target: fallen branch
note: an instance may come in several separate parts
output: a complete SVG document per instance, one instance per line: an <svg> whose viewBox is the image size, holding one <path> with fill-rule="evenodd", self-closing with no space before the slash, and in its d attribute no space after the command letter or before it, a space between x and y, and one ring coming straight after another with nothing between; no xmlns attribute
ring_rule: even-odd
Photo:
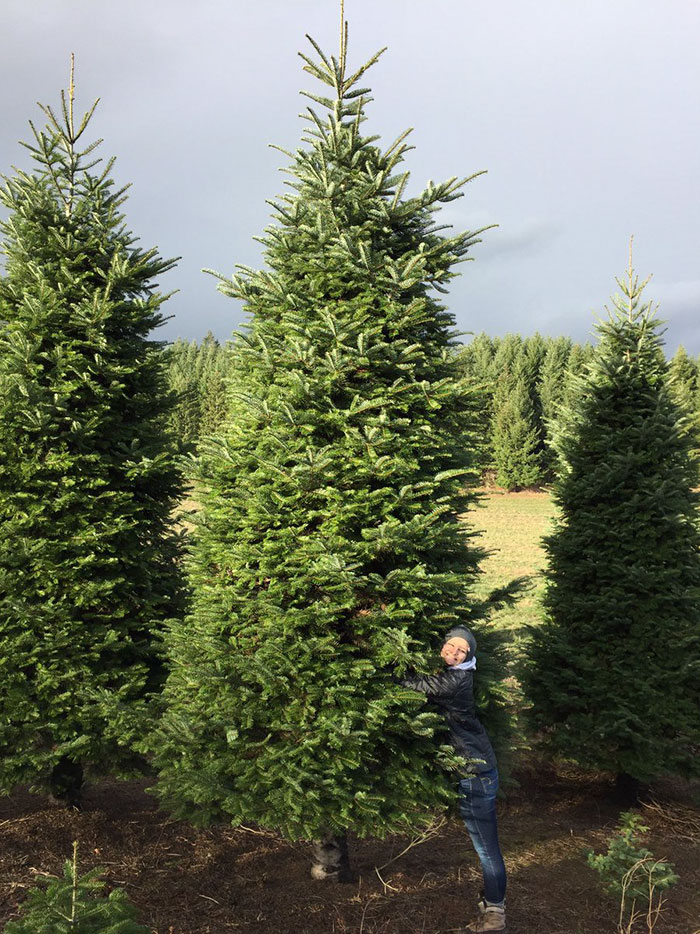
<svg viewBox="0 0 700 934"><path fill-rule="evenodd" d="M700 843L700 817L690 808L678 806L674 809L665 808L655 800L643 803L644 808L663 821L664 825L673 830L674 835L695 843Z"/></svg>
<svg viewBox="0 0 700 934"><path fill-rule="evenodd" d="M383 870L404 855L414 847L421 845L439 834L447 822L445 816L434 821L420 834L412 839L410 843L398 854L392 858L380 867L375 867L375 871Z"/></svg>
<svg viewBox="0 0 700 934"><path fill-rule="evenodd" d="M399 892L398 888L392 886L383 879L378 868L375 866L375 871L381 883L384 888L385 895L388 889L394 892Z"/></svg>

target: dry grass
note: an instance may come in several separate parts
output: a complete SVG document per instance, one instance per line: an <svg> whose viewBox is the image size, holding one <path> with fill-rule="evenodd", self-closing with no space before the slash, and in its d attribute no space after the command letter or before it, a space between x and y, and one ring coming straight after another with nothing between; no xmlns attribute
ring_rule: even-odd
<svg viewBox="0 0 700 934"><path fill-rule="evenodd" d="M551 530L556 510L549 492L527 492L511 493L490 491L483 494L482 506L469 515L468 519L474 528L484 530L479 542L492 552L483 565L483 576L477 589L477 596L483 596L492 589L506 584L517 577L532 576L532 587L521 598L515 607L502 610L493 618L500 627L516 630L520 625L537 623L540 616L540 601L544 584L542 574L545 558L540 539Z"/></svg>
<svg viewBox="0 0 700 934"><path fill-rule="evenodd" d="M649 816L653 816L664 826L673 833L676 838L686 840L700 847L700 814L697 807L685 806L678 804L672 806L666 805L652 799L643 804L645 820Z"/></svg>

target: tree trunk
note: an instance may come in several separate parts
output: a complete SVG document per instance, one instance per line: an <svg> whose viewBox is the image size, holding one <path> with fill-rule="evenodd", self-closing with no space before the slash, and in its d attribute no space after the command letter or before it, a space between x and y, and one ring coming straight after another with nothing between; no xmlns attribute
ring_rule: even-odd
<svg viewBox="0 0 700 934"><path fill-rule="evenodd" d="M327 831L322 834L320 839L313 841L311 875L313 879L340 882L347 882L351 881L347 838L346 834L335 834L331 831Z"/></svg>
<svg viewBox="0 0 700 934"><path fill-rule="evenodd" d="M617 774L614 792L614 801L624 807L632 807L638 805L648 792L648 786L635 777L624 772Z"/></svg>
<svg viewBox="0 0 700 934"><path fill-rule="evenodd" d="M53 768L50 780L50 786L51 796L57 801L64 803L68 809L82 810L82 793L84 777L82 764L64 756Z"/></svg>

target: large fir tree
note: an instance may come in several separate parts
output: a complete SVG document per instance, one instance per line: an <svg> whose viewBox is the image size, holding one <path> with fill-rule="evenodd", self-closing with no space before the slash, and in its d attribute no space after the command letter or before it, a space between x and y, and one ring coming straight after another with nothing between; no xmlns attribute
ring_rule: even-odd
<svg viewBox="0 0 700 934"><path fill-rule="evenodd" d="M437 300L476 238L474 234L440 235L433 218L440 205L459 197L464 182L453 179L407 198L408 173L401 169L406 133L385 150L362 131L368 94L360 80L378 55L349 76L344 55L328 59L314 43L319 61L303 56L305 68L324 88L312 97L303 149L289 155L292 192L274 203L275 221L264 237L267 271L244 270L220 288L243 301L252 317L249 329L235 340L231 383L234 403L227 431L202 459L203 511L191 564L195 608L183 626L174 627L168 641L173 665L164 694L167 710L152 745L160 772L158 793L174 812L198 820L254 820L293 837L312 838L350 828L362 835L403 829L449 798L449 786L438 775L451 754L433 734L437 721L418 696L391 678L409 668L428 669L444 631L458 622L475 623L481 642L480 691L487 718L499 709L500 659L479 619L485 608L469 596L482 554L459 518L473 499L464 487L475 479L473 426L476 397L458 362L452 337L453 317Z"/></svg>
<svg viewBox="0 0 700 934"><path fill-rule="evenodd" d="M161 345L149 335L164 320L159 309L164 299L153 282L174 264L136 246L120 212L126 194L109 178L113 159L100 166L93 145L79 146L95 105L78 125L74 119L72 72L71 85L58 114L46 106L47 124L28 145L35 167L5 180L0 197L10 213L2 227L6 272L0 283L0 699L0 788L7 790L19 782L38 782L53 771L54 790L76 800L83 762L108 770L124 769L133 756L128 747L139 732L145 698L163 676L154 633L181 605L176 539L170 514L181 490L174 452L163 427L171 401L165 382Z"/></svg>
<svg viewBox="0 0 700 934"><path fill-rule="evenodd" d="M562 514L554 531L546 540L548 559L545 623L533 633L532 667L525 681L532 703L532 720L557 753L589 766L614 772L621 788L632 789L662 772L700 772L697 750L700 739L700 535L698 529L698 473L683 413L668 388L667 371L655 310L641 300L644 286L634 274L631 265L607 320L598 325L599 343L585 374L578 379L556 443L561 460L561 474L554 493Z"/></svg>

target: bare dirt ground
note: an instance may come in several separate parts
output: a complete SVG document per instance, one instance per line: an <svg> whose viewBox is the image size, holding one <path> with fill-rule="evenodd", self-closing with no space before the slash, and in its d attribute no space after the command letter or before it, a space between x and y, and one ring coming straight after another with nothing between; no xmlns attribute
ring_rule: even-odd
<svg viewBox="0 0 700 934"><path fill-rule="evenodd" d="M82 814L51 807L45 798L21 792L0 801L0 925L17 915L18 907L39 874L58 873L78 839L82 871L100 864L109 886L121 885L141 911L141 919L156 934L223 934L234 931L279 934L456 934L470 918L479 890L477 863L459 818L450 818L435 835L400 855L411 839L395 837L382 841L350 841L356 880L345 885L311 881L307 845L290 844L263 830L220 827L200 830L168 817L144 790L148 783L107 781L89 786ZM601 851L616 825L619 809L609 799L610 785L601 777L535 767L519 772L520 787L509 791L500 806L501 840L509 873L508 934L616 934L617 912L615 900L601 894L595 875L585 864L583 853L589 846ZM641 807L644 819L651 829L645 842L656 856L673 861L681 881L670 893L655 934L700 934L700 787L668 782L653 788L655 805Z"/></svg>

